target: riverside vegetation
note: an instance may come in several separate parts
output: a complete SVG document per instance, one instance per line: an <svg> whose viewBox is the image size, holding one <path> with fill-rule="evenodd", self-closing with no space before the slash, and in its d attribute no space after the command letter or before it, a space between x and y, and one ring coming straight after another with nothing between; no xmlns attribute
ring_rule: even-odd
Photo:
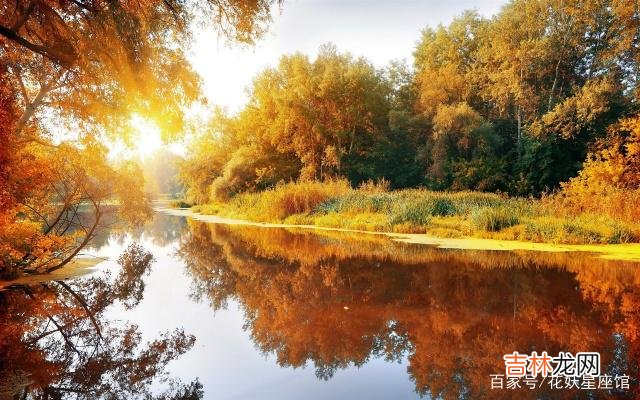
<svg viewBox="0 0 640 400"><path fill-rule="evenodd" d="M422 189L410 189L390 191L384 181L377 183L368 182L353 190L345 179L323 182L304 182L283 184L262 192L239 194L228 201L193 206L191 210L205 214L212 214L261 222L275 222L298 225L309 225L356 230L407 233L423 233L446 238L470 236L508 240L580 244L587 243L625 243L638 241L640 237L640 224L625 220L617 214L576 213L562 204L563 199L558 197L541 199L510 197L500 194L464 191L460 192L439 192ZM174 205L187 205L181 202Z"/></svg>
<svg viewBox="0 0 640 400"><path fill-rule="evenodd" d="M394 62L384 68L342 52L331 44L322 46L314 59L299 53L282 57L278 65L260 73L249 88L249 102L236 115L219 114L199 129L188 155L180 164L180 176L185 188L185 201L204 213L249 219L379 231L418 232L447 237L472 236L559 243L622 243L639 241L640 201L640 79L640 13L628 2L615 0L598 2L513 0L490 19L472 11L463 13L446 26L426 27L414 48L413 65Z"/></svg>
<svg viewBox="0 0 640 400"><path fill-rule="evenodd" d="M332 44L322 45L314 58L300 53L283 56L278 64L259 73L249 87L247 105L234 115L212 110L210 119L191 118L189 111L203 106L202 82L186 56L194 44L194 27L207 25L233 44L256 42L268 28L273 10L287 5L278 0L149 0L134 2L16 0L0 3L0 276L51 272L66 266L114 222L136 225L148 220L151 210L145 190L178 190L175 184L145 185L142 178L154 175L134 161L109 157L115 143L146 146L135 133L138 120L152 125L166 142L193 137L184 159L178 160L185 201L208 210L260 220L285 220L319 224L408 231L427 231L440 235L488 235L548 241L607 242L637 241L638 206L640 202L640 16L636 2L621 0L509 0L496 15L487 18L474 11L464 12L445 26L426 27L418 39L411 64L395 61L384 67L340 51ZM390 190L367 190L368 182L388 181ZM161 155L155 164L165 167L170 159Z"/></svg>

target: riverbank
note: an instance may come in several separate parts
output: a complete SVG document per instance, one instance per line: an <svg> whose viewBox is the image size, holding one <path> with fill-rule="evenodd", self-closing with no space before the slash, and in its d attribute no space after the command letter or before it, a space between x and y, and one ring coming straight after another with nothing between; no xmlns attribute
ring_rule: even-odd
<svg viewBox="0 0 640 400"><path fill-rule="evenodd" d="M557 253L564 252L574 252L589 253L600 258L614 260L640 262L640 244L619 244L597 245L556 244L476 238L440 238L425 234L420 234L385 232L326 227L314 225L305 225L282 223L266 223L199 213L185 208L178 209L165 207L159 207L155 210L170 215L187 217L201 222L231 225L241 225L268 228L301 229L359 234L380 235L385 236L397 241L433 246L439 248L450 249L505 251L532 251Z"/></svg>
<svg viewBox="0 0 640 400"><path fill-rule="evenodd" d="M344 181L321 182L310 182L285 184L263 192L238 194L227 201L191 207L193 212L202 214L261 222L336 228L352 230L426 235L443 238L460 238L489 239L556 244L619 244L640 242L640 223L632 218L623 218L603 212L595 213L580 212L552 200L514 198L491 193L471 192L437 192L418 189L390 191L375 184L353 189Z"/></svg>

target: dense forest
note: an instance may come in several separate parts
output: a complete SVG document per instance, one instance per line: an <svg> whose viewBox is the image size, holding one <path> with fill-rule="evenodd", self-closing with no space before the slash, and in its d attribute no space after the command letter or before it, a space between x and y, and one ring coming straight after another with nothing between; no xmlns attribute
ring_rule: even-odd
<svg viewBox="0 0 640 400"><path fill-rule="evenodd" d="M276 67L267 69L253 79L248 105L236 115L219 114L201 132L181 173L191 201L202 203L226 199L238 193L263 190L282 182L346 178L355 187L366 181L388 180L392 188L421 187L437 190L472 190L500 192L522 196L548 194L579 174L586 160L587 170L571 186L580 186L585 179L621 188L639 188L638 120L632 117L638 110L640 67L640 13L636 2L614 0L600 1L515 0L505 5L498 14L488 19L471 10L463 13L446 26L427 27L417 40L412 65L397 61L380 70L364 58L355 58L328 44L321 47L315 60L303 54L284 55Z"/></svg>

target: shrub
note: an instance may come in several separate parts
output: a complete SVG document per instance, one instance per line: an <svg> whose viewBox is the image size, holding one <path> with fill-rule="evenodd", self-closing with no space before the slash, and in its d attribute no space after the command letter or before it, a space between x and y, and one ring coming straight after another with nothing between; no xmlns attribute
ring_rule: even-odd
<svg viewBox="0 0 640 400"><path fill-rule="evenodd" d="M434 216L448 216L456 214L456 208L452 201L448 199L444 198L436 198L432 206L431 214Z"/></svg>
<svg viewBox="0 0 640 400"><path fill-rule="evenodd" d="M640 201L640 115L623 119L609 128L606 137L599 140L595 143L594 150L588 156L579 175L562 184L562 190L551 199L552 203L556 205L567 215L588 212L607 215L618 220L631 224L636 224L640 219L640 209L638 205Z"/></svg>
<svg viewBox="0 0 640 400"><path fill-rule="evenodd" d="M354 214L361 213L377 213L375 212L387 213L390 209L395 197L391 194L385 193L377 193L371 194L363 193L359 191L352 191L345 195L329 199L317 206L314 212L324 214L334 212Z"/></svg>

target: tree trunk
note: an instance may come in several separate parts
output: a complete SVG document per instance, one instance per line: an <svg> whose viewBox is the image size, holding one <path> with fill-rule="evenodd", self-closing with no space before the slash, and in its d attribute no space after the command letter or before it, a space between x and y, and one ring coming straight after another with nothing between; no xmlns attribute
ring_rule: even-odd
<svg viewBox="0 0 640 400"><path fill-rule="evenodd" d="M520 159L521 155L521 141L522 137L521 108L519 104L517 107L517 141L518 155L518 159Z"/></svg>
<svg viewBox="0 0 640 400"><path fill-rule="evenodd" d="M521 156L521 150L522 128L521 104L520 103L521 99L518 99L517 112L517 137L518 157L518 161L520 160ZM520 84L522 87L523 73L523 67L521 62L520 69Z"/></svg>
<svg viewBox="0 0 640 400"><path fill-rule="evenodd" d="M559 67L561 63L561 58L559 58L555 68L555 73L553 82L549 96L548 103L548 112L551 111L553 97L557 84L559 72Z"/></svg>

